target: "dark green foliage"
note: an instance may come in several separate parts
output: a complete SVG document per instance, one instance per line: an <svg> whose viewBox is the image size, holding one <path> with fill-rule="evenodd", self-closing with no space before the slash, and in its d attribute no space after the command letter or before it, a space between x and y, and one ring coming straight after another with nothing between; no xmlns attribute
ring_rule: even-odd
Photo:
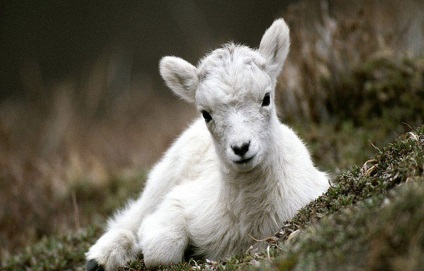
<svg viewBox="0 0 424 271"><path fill-rule="evenodd" d="M365 125L370 122L377 123L384 119L385 124L390 124L396 125L402 122L406 122L412 125L423 123L424 101L424 58L406 59L399 61L392 58L382 57L380 58L372 59L357 68L350 74L344 75L338 84L328 83L326 90L330 87L333 94L328 105L330 114L343 120L352 119L356 125Z"/></svg>

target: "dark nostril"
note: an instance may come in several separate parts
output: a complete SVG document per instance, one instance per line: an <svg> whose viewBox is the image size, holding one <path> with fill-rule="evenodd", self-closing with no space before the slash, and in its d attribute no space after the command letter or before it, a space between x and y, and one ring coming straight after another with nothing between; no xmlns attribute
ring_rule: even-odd
<svg viewBox="0 0 424 271"><path fill-rule="evenodd" d="M247 152L248 152L250 144L250 140L249 142L245 142L240 146L235 145L231 146L231 147L236 155L242 156Z"/></svg>

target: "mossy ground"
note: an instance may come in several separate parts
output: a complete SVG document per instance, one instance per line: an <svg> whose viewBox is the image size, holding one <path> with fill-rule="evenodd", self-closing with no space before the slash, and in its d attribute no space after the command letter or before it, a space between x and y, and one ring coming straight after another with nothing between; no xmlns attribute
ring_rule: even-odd
<svg viewBox="0 0 424 271"><path fill-rule="evenodd" d="M287 240L276 244L281 255L269 267L288 270L418 270L422 266L424 249L424 126L415 131L409 132L397 141L378 152L374 159L369 160L361 167L354 167L340 177L338 182L324 195L299 212L293 220L287 223L279 234L281 240ZM294 237L290 238L293 233L296 233Z"/></svg>

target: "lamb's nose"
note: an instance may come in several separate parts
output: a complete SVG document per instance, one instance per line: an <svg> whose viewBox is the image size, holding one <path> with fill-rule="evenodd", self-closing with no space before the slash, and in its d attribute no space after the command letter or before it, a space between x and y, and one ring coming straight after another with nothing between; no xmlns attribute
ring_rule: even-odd
<svg viewBox="0 0 424 271"><path fill-rule="evenodd" d="M236 145L232 145L231 147L235 154L241 157L247 152L248 152L250 144L250 140L249 142L245 142L240 146Z"/></svg>

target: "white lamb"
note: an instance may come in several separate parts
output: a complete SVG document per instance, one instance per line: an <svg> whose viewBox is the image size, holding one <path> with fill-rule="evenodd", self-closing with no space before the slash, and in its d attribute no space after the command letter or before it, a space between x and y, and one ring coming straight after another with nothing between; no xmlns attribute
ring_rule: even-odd
<svg viewBox="0 0 424 271"><path fill-rule="evenodd" d="M216 260L243 253L257 240L271 236L279 229L283 222L292 218L298 210L325 192L329 185L327 175L315 168L306 147L292 130L278 121L274 100L276 79L280 72L289 50L289 30L284 20L279 19L266 31L257 50L230 43L214 51L201 60L197 68L179 57L164 57L160 63L160 72L166 83L175 93L187 101L195 104L203 117L197 120L181 135L151 172L142 195L109 221L107 232L86 253L88 270L113 270L142 253L147 268L181 262L186 251L190 247L194 255Z"/></svg>

